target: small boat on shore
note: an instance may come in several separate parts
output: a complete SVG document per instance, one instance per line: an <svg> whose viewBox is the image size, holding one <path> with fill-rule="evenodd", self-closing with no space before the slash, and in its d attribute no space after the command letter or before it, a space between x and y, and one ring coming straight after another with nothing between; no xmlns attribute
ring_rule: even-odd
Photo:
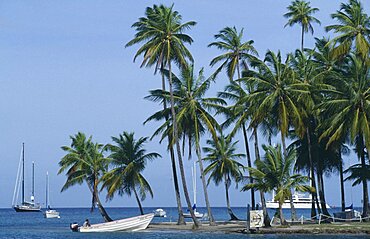
<svg viewBox="0 0 370 239"><path fill-rule="evenodd" d="M72 231L81 232L106 232L129 231L137 231L146 229L152 220L155 214L151 213L139 216L124 219L116 220L109 222L101 223L97 224L93 224L89 226L80 226L77 224L71 224L70 227Z"/></svg>
<svg viewBox="0 0 370 239"><path fill-rule="evenodd" d="M159 208L155 210L154 213L154 217L166 217L166 211L161 208Z"/></svg>
<svg viewBox="0 0 370 239"><path fill-rule="evenodd" d="M303 194L294 193L292 197L293 199L294 208L299 209L311 209L312 205L312 199L311 195L307 196L303 196L305 195ZM272 200L266 201L266 207L271 209L275 209L279 208L279 203L276 201ZM287 209L291 208L290 204L290 200L285 200L282 206L283 209ZM330 207L327 203L325 207L329 209ZM271 197L274 198L274 195Z"/></svg>

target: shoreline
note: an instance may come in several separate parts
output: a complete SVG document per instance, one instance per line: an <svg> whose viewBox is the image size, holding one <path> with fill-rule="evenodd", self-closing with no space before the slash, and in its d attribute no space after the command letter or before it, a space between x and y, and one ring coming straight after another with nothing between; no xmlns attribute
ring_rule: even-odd
<svg viewBox="0 0 370 239"><path fill-rule="evenodd" d="M248 232L246 229L246 221L218 221L216 226L211 226L206 222L202 222L202 225L197 229L193 229L193 222L187 222L186 225L176 225L176 222L152 223L148 226L147 231L182 231L206 233L214 233L237 234L359 234L370 235L370 222L356 223L335 223L321 224L291 225L287 227L276 226L268 228L262 228Z"/></svg>

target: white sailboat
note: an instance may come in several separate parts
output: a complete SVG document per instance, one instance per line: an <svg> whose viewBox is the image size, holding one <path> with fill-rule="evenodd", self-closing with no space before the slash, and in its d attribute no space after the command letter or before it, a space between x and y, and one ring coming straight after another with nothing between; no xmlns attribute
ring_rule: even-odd
<svg viewBox="0 0 370 239"><path fill-rule="evenodd" d="M60 213L57 211L51 208L49 204L49 176L47 171L46 176L46 202L45 207L46 205L46 211L44 213L45 218L60 218Z"/></svg>
<svg viewBox="0 0 370 239"><path fill-rule="evenodd" d="M196 166L194 161L194 164L192 168L192 172L193 194L193 207L192 207L196 218L201 218L205 215L203 213L199 213L196 208ZM185 218L191 218L191 216L190 212L183 214Z"/></svg>
<svg viewBox="0 0 370 239"><path fill-rule="evenodd" d="M16 212L40 212L41 210L41 206L37 203L35 203L34 190L34 162L32 162L32 191L30 199L30 201L25 201L25 174L24 165L25 161L24 146L24 142L22 145L22 149L21 158L18 166L17 177L13 196L13 200L12 205ZM18 204L18 199L19 191L21 188L21 202L22 203Z"/></svg>

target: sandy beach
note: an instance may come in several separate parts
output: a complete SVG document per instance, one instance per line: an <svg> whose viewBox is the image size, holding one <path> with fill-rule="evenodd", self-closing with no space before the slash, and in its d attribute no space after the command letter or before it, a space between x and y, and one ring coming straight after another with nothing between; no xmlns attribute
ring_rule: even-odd
<svg viewBox="0 0 370 239"><path fill-rule="evenodd" d="M335 223L325 224L317 225L319 224L301 225L292 225L288 227L279 227L261 228L258 230L253 230L251 233L246 230L246 221L236 221L234 222L217 222L217 226L211 226L207 223L203 223L199 229L193 230L193 223L188 223L185 225L176 225L176 223L154 223L150 224L147 230L152 231L191 231L213 233L245 233L268 234L370 234L370 223Z"/></svg>

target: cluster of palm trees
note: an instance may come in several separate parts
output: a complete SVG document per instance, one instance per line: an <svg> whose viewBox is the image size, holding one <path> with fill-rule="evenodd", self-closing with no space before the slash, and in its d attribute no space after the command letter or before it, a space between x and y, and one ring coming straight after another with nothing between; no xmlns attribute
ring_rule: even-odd
<svg viewBox="0 0 370 239"><path fill-rule="evenodd" d="M254 191L259 191L263 208L266 213L264 194L273 190L280 205L287 199L291 199L293 190L311 192L313 199L311 212L313 216L319 213L329 214L326 206L324 190L324 174L336 171L340 173L343 211L345 206L343 182L345 178L363 186L363 216L369 215L367 182L370 178L369 152L370 148L370 59L370 19L359 0L352 0L341 4L339 10L330 16L338 23L326 27L327 32L334 32L334 38L317 38L314 49L304 48L304 33L313 31L312 23L321 23L312 15L319 10L311 7L309 2L302 0L294 0L285 15L288 19L286 26L301 25L302 31L301 48L285 56L278 52L269 51L260 59L252 40L243 41L243 29L238 31L236 27L226 27L214 36L216 40L208 45L217 48L223 53L210 61L211 66L219 66L211 76L205 78L203 69L195 73L194 60L186 45L194 41L186 32L197 23L193 21L183 22L182 17L172 6L156 5L146 8L145 15L132 25L136 32L135 36L126 46L140 45L134 58L143 57L141 66L154 67L154 74L159 72L162 80L160 89L150 91L146 99L162 104L161 109L151 115L145 122L154 121L162 122L151 138L158 136L161 142L166 142L171 162L178 212L178 224L184 224L181 193L184 197L196 228L200 225L193 212L187 186L183 159L185 155L197 161L201 174L204 196L210 223L215 225L207 192L207 185L213 180L217 186L221 181L225 184L227 205L231 219L237 219L230 207L228 191L232 180L244 184L243 190L250 190L252 210L256 207ZM115 192L130 194L132 190L138 199L137 193L130 185L136 185L136 181L121 175L120 165L125 168L126 163L114 161L116 168L102 177L110 198ZM87 182L93 194L93 203L99 202L97 194L94 190L96 177L101 173L89 168L89 176L68 180L64 188L77 183ZM229 81L223 91L218 93L216 97L206 97L207 91L225 69ZM69 178L84 167L66 157L61 160L61 172L69 168L67 175ZM361 162L344 170L342 156L353 147ZM246 154L237 153L235 137L241 131ZM258 139L262 136L266 138L269 145L263 145L264 157L260 156ZM72 136L72 149L64 148L69 154L74 152L76 145ZM250 136L254 142L254 157L250 152ZM108 147L112 157L118 155L113 147ZM182 193L178 181L177 164L180 172ZM292 203L292 218L294 219L294 208ZM280 141L273 147L273 140ZM281 222L285 221L281 210ZM298 171L309 175L303 177ZM264 221L268 224L268 213ZM144 193L147 187L141 186ZM78 153L76 159L83 156Z"/></svg>
<svg viewBox="0 0 370 239"><path fill-rule="evenodd" d="M99 192L105 188L107 191L107 200L112 200L115 194L121 195L135 196L142 215L144 214L141 201L145 199L148 192L153 198L153 192L148 182L142 174L147 162L157 158L162 157L157 153L147 153L144 147L148 139L146 136L135 140L134 133L124 132L117 137L112 137L113 144L107 144L105 145L93 142L92 137L88 137L83 133L79 132L71 138L71 145L61 147L67 154L59 161L60 170L57 174L66 173L67 179L61 191L63 191L74 185L87 184L92 197L92 210L97 206L103 218L107 221L112 221L102 204L99 197Z"/></svg>

